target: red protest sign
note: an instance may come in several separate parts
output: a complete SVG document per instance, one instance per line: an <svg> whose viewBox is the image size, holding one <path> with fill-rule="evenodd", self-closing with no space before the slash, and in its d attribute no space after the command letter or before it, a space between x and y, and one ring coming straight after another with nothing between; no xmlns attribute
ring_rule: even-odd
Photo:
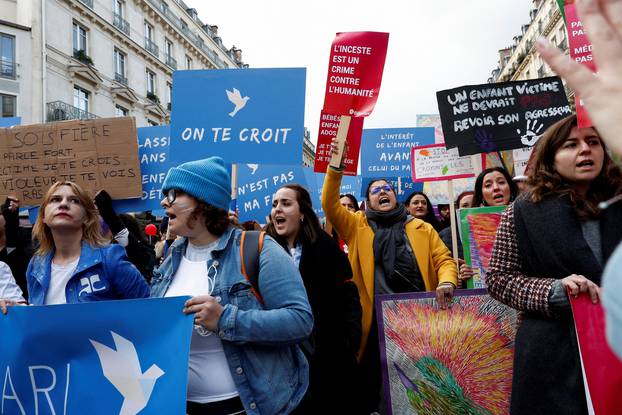
<svg viewBox="0 0 622 415"><path fill-rule="evenodd" d="M331 140L337 136L340 120L340 115L333 115L323 112L321 113L314 168L314 172L325 173L328 165L331 159ZM345 166L343 174L353 176L357 175L357 171L364 117L352 118L349 127L346 140L348 148L347 156L344 160Z"/></svg>
<svg viewBox="0 0 622 415"><path fill-rule="evenodd" d="M619 414L619 396L622 389L622 362L616 357L606 341L605 332L605 322L604 311L601 304L593 304L587 294L581 294L576 298L569 296L571 303L580 352L580 357L587 386L586 397L592 413L599 415L610 415Z"/></svg>
<svg viewBox="0 0 622 415"><path fill-rule="evenodd" d="M337 34L332 44L328 68L328 75L323 110L330 114L347 115L357 117L367 116L372 112L378 98L386 55L389 34L378 32L346 32Z"/></svg>
<svg viewBox="0 0 622 415"><path fill-rule="evenodd" d="M585 33L582 23L577 14L575 4L569 3L564 5L569 44L569 50L571 58L577 62L588 67L591 71L596 72L596 66L592 54L592 45ZM578 127L583 128L591 126L592 123L587 114L581 99L578 95L575 95L575 99Z"/></svg>

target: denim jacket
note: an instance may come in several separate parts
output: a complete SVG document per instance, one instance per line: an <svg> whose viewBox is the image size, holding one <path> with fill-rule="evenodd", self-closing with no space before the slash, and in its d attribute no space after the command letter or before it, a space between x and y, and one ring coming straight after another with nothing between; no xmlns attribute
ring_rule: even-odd
<svg viewBox="0 0 622 415"><path fill-rule="evenodd" d="M285 251L271 238L266 235L260 256L259 289L264 301L264 306L259 302L251 291L251 287L241 272L240 255L240 230L230 226L221 237L207 262L207 267L215 266L217 270L215 287L212 295L225 307L219 320L217 334L221 339L230 370L244 406L249 415L262 414L266 415L290 413L299 403L306 391L308 384L308 363L297 344L310 336L313 324L313 318L303 283L297 268ZM171 247L171 253L155 272L151 284L151 297L161 297L165 295L179 266L187 245L186 238L180 238Z"/></svg>
<svg viewBox="0 0 622 415"><path fill-rule="evenodd" d="M83 242L81 248L81 252L77 267L65 287L66 303L74 303L121 299L144 298L149 296L149 287L142 275L127 259L124 248L119 245L111 245L100 247L95 247ZM26 275L28 286L30 304L43 306L51 278L51 267L54 251L45 255L34 255L29 263Z"/></svg>

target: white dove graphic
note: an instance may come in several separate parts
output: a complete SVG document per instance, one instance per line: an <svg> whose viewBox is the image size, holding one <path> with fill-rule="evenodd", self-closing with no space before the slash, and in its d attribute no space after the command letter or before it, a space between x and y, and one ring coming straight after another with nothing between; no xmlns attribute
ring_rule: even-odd
<svg viewBox="0 0 622 415"><path fill-rule="evenodd" d="M236 106L233 111L229 113L229 116L234 117L237 113L239 111L244 108L247 102L251 98L247 96L242 97L238 89L234 88L233 87L233 91L226 90L226 93L229 100L231 102Z"/></svg>
<svg viewBox="0 0 622 415"><path fill-rule="evenodd" d="M258 168L258 164L247 164L247 165L251 171L251 175L254 175L256 171Z"/></svg>
<svg viewBox="0 0 622 415"><path fill-rule="evenodd" d="M90 339L89 340L98 354L102 367L104 375L121 394L124 399L119 415L135 415L143 409L148 403L157 379L165 373L154 363L146 372L142 373L136 349L132 342L111 331L116 348L116 351L105 345Z"/></svg>

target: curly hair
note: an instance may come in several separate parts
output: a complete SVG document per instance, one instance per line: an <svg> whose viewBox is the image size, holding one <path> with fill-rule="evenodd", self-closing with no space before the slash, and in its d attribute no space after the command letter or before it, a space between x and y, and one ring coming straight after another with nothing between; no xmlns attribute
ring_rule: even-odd
<svg viewBox="0 0 622 415"><path fill-rule="evenodd" d="M474 187L473 207L478 207L486 205L483 195L483 189L484 179L487 174L494 172L498 172L502 174L505 178L510 190L510 202L514 201L518 195L519 191L517 184L513 181L511 176L507 170L502 167L492 167L483 170L476 179Z"/></svg>
<svg viewBox="0 0 622 415"><path fill-rule="evenodd" d="M199 199L195 198L198 203L190 215L187 225L191 230L193 220L200 220L201 216L203 216L206 229L213 235L217 237L222 236L227 229L230 223L229 215L227 211L209 204Z"/></svg>
<svg viewBox="0 0 622 415"><path fill-rule="evenodd" d="M600 213L598 203L619 194L622 190L622 171L615 164L609 155L604 144L601 140L604 152L603 165L599 174L590 184L586 197L582 197L571 184L566 181L555 169L555 157L557 152L568 138L573 127L577 126L577 115L571 115L557 122L547 129L539 140L537 150L533 162L533 170L530 175L527 183L529 187L525 195L526 199L534 203L538 203L547 197L554 195L568 197L579 219L583 220L596 218Z"/></svg>

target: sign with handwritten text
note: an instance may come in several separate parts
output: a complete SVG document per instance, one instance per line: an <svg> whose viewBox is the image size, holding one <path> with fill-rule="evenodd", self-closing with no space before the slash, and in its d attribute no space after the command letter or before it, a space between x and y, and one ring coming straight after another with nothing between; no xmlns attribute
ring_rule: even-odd
<svg viewBox="0 0 622 415"><path fill-rule="evenodd" d="M79 120L21 126L0 129L0 155L2 162L0 169L0 201L8 195L16 196L25 205L39 205L51 185L58 181L71 181L94 193L103 188L115 199L140 197L142 189L138 156L137 136L134 117L119 117L89 120Z"/></svg>
<svg viewBox="0 0 622 415"><path fill-rule="evenodd" d="M330 114L345 115L360 117L368 116L373 110L377 100L382 78L388 43L389 33L375 32L343 32L337 34L331 47L328 69L328 73L323 110Z"/></svg>
<svg viewBox="0 0 622 415"><path fill-rule="evenodd" d="M295 165L302 162L306 68L278 68L277 69L207 70L175 71L173 77L173 100L175 104L171 122L171 159L176 164L212 156L219 156L229 163L255 163Z"/></svg>
<svg viewBox="0 0 622 415"><path fill-rule="evenodd" d="M411 151L412 173L412 178L413 182L437 181L473 177L475 176L470 156L459 156L457 149L446 149L443 143L425 146L413 147Z"/></svg>
<svg viewBox="0 0 622 415"><path fill-rule="evenodd" d="M328 114L323 111L321 114L314 167L314 171L320 173L325 173L330 162L332 154L331 151L331 142L337 135L340 120L340 116ZM355 117L351 119L346 140L347 152L344 162L345 166L343 174L349 176L357 176L357 171L364 117Z"/></svg>
<svg viewBox="0 0 622 415"><path fill-rule="evenodd" d="M568 103L563 84L558 76L539 79L511 82L465 86L437 92L437 100L442 122L442 128L447 148L458 147L460 156L533 146L546 129L556 122L573 113Z"/></svg>

